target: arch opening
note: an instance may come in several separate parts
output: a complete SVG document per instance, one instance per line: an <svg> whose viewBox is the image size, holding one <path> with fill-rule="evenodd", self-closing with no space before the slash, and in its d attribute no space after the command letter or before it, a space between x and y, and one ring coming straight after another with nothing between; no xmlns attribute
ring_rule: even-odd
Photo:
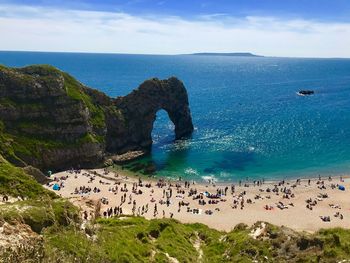
<svg viewBox="0 0 350 263"><path fill-rule="evenodd" d="M152 149L153 139L155 142L164 139L167 141L174 141L174 139L181 139L190 137L193 131L193 127L191 115L189 107L187 92L182 82L173 77L166 80L151 79L141 84L139 88L128 95L122 98L115 100L115 105L122 114L122 118L113 118L108 121L112 136L109 137L109 145L112 145L111 149L117 149L118 152L123 153L130 151L142 151L147 152Z"/></svg>
<svg viewBox="0 0 350 263"><path fill-rule="evenodd" d="M165 109L161 109L156 112L155 116L155 120L153 122L152 130L151 135L153 144L153 147L160 147L167 144L174 142L175 138L175 125L170 118L168 113Z"/></svg>

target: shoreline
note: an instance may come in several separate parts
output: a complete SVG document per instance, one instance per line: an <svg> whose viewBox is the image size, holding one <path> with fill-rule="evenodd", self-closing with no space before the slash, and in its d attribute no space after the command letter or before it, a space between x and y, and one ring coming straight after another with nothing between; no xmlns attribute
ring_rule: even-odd
<svg viewBox="0 0 350 263"><path fill-rule="evenodd" d="M54 183L62 184L61 190L55 192L71 201L82 209L82 216L89 220L93 217L92 213L99 204L101 208L100 216L105 217L118 216L116 209L123 209L121 215L139 215L147 219L167 217L176 219L183 223L202 223L212 228L223 231L230 231L240 222L251 226L258 221L264 221L275 225L288 227L298 231L314 232L322 228L337 227L350 228L350 222L346 219L350 218L350 205L347 201L347 192L350 187L350 176L342 176L343 182L340 176L333 176L331 181L323 177L320 182L319 178L302 178L297 182L296 180L266 181L263 184L243 181L241 186L232 183L193 182L184 180L180 181L143 176L138 175L130 171L116 170L112 172L108 169L93 169L91 170L82 170L80 174L67 171L51 175L58 180L45 187L51 190ZM80 187L91 189L85 193L79 192ZM344 185L346 190L341 192L337 185ZM311 209L306 208L308 199L312 200L310 205ZM330 218L332 222L322 221L321 216L326 219ZM93 192L92 188L98 188L98 192ZM235 185L233 192L231 185ZM107 199L106 203L100 202ZM158 182L162 182L160 187ZM218 192L222 194L216 196Z"/></svg>
<svg viewBox="0 0 350 263"><path fill-rule="evenodd" d="M199 180L187 178L179 175L178 178L167 177L159 175L148 175L132 171L127 168L122 168L122 165L116 163L115 167L117 167L116 171L120 171L128 173L130 177L139 177L146 180L155 181L162 179L175 183L175 182L188 181L193 181L197 184L202 185L206 185L208 182L208 180L203 178ZM286 176L282 176L281 179L263 178L254 179L247 177L247 179L236 180L220 181L213 180L215 181L215 185L219 186L223 186L231 184L238 184L240 180L243 183L248 182L246 183L251 183L254 181L264 181L265 184L275 184L283 181L291 183L297 180L297 179L302 180L318 180L319 177L313 175L309 177L307 176L292 176L294 177ZM326 173L328 174L318 174L323 178L328 178L329 175L333 178L337 178L350 179L350 173L340 173L332 174ZM98 168L94 169L82 169L85 170L89 170L104 169L102 168ZM108 166L107 169L113 170L112 166ZM201 176L204 177L212 177L209 175L207 176ZM183 179L179 180L180 177ZM213 176L214 180L216 178Z"/></svg>

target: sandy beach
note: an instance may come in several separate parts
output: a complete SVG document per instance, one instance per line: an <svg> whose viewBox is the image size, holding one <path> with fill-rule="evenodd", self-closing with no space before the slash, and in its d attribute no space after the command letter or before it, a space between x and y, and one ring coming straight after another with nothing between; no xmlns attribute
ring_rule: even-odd
<svg viewBox="0 0 350 263"><path fill-rule="evenodd" d="M56 193L63 197L67 198L81 209L82 217L88 220L95 216L96 210L102 218L121 215L138 215L150 219L154 218L171 217L185 223L203 223L214 229L228 231L240 223L251 225L258 221L264 221L280 226L286 226L299 231L313 232L322 228L339 227L350 228L350 204L349 199L350 179L338 177L327 178L305 179L281 182L246 182L231 184L230 183L217 185L212 182L198 184L190 181L169 181L154 179L141 179L135 176L130 176L123 171L112 171L104 169L96 170L66 171L51 175L56 179L44 187L53 190L53 185L57 184L61 187ZM339 190L339 185L344 186L346 190Z"/></svg>

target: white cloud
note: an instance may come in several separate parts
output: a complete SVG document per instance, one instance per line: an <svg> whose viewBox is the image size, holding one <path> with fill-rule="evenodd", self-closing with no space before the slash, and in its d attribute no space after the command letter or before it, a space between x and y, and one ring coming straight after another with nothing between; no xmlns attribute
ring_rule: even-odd
<svg viewBox="0 0 350 263"><path fill-rule="evenodd" d="M303 20L289 20L272 17L251 17L239 18L229 17L223 14L199 17L188 20L179 17L161 16L156 15L144 17L121 13L66 10L37 7L6 5L0 5L0 50L60 51L87 52L134 53L165 54L173 54L199 52L236 52L245 51L265 55L277 56L318 57L350 57L350 23L322 22Z"/></svg>

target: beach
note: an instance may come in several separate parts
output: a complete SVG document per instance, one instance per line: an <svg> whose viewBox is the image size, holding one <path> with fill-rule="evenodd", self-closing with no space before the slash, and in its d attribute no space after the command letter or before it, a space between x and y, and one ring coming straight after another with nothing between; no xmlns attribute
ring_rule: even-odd
<svg viewBox="0 0 350 263"><path fill-rule="evenodd" d="M323 228L339 227L350 228L350 208L348 192L350 185L349 177L327 177L276 182L270 182L256 181L236 183L221 183L216 185L215 182L197 183L190 181L170 181L163 179L151 179L132 176L124 170L94 169L96 170L66 171L51 175L55 180L44 186L52 191L55 184L60 188L55 192L81 208L82 218L86 221L98 216L103 217L109 217L129 215L142 216L148 219L157 218L173 218L183 223L201 223L218 230L225 231L230 231L238 224L242 223L252 225L259 221L267 222L275 225L288 227L298 231L314 232ZM340 190L338 186L343 186L346 190Z"/></svg>

